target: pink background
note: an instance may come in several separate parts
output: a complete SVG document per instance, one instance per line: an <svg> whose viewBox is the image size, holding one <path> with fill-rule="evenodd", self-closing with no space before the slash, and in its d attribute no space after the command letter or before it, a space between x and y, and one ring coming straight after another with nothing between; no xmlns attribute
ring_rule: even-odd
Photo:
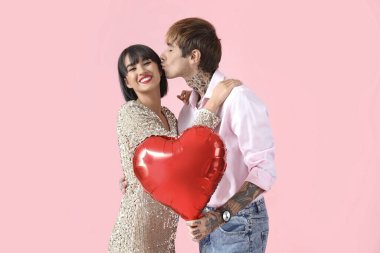
<svg viewBox="0 0 380 253"><path fill-rule="evenodd" d="M115 127L118 108L123 102L116 75L116 60L122 49L133 43L145 43L160 53L164 48L164 35L170 24L181 18L195 16L206 18L215 25L223 46L222 71L229 76L241 79L254 90L268 106L276 140L278 180L266 197L270 216L270 232L267 253L357 252L380 253L380 188L377 183L380 175L380 0L342 0L208 1L203 0L183 1L128 1L116 0L58 1L38 0L0 2L1 45L0 50L0 112L1 120L0 143L1 152L0 197L0 252L105 252L113 224L117 214L121 197L118 187L118 180L121 174ZM177 114L181 104L175 97L185 86L183 80L170 80L170 92L163 102ZM181 221L176 242L178 252L197 252L197 245L190 240Z"/></svg>

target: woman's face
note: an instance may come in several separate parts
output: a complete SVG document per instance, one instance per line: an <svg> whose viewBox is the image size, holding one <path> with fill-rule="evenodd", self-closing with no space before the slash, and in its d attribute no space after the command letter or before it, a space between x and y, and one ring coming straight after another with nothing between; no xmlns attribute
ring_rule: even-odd
<svg viewBox="0 0 380 253"><path fill-rule="evenodd" d="M126 84L128 88L132 88L136 93L138 97L154 92L160 92L160 85L161 75L157 64L150 59L142 60L141 58L136 64L132 65L128 56L126 56L124 63L127 70L127 74L125 80L126 80Z"/></svg>

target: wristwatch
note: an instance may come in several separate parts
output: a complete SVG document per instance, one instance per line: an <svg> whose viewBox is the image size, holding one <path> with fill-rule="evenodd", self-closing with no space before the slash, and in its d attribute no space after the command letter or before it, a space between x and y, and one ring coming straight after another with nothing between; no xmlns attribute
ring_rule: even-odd
<svg viewBox="0 0 380 253"><path fill-rule="evenodd" d="M224 222L228 222L230 220L231 216L230 212L227 210L224 209L220 210L220 212L222 219Z"/></svg>

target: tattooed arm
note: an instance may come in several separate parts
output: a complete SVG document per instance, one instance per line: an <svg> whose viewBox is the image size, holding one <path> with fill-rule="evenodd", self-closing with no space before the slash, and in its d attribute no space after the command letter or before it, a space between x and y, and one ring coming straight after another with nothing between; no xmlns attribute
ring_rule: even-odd
<svg viewBox="0 0 380 253"><path fill-rule="evenodd" d="M209 234L224 223L224 222L220 213L218 210L228 210L232 216L236 215L239 211L243 209L265 190L251 183L246 181L243 184L239 191L232 197L222 206L215 211L206 212L205 216L200 219L186 222L186 224L193 239L193 241L200 241Z"/></svg>

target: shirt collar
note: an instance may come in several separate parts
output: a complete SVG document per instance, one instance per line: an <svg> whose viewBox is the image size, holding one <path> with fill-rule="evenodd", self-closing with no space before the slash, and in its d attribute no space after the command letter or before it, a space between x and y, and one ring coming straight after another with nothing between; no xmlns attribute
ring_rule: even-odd
<svg viewBox="0 0 380 253"><path fill-rule="evenodd" d="M213 75L211 79L205 94L203 98L201 99L200 104L201 106L199 107L203 107L205 103L210 98L216 85L221 81L225 79L225 77L222 72L221 72L218 70L216 70ZM196 107L198 98L199 98L199 94L193 90L190 96L189 101L189 102L192 107Z"/></svg>

